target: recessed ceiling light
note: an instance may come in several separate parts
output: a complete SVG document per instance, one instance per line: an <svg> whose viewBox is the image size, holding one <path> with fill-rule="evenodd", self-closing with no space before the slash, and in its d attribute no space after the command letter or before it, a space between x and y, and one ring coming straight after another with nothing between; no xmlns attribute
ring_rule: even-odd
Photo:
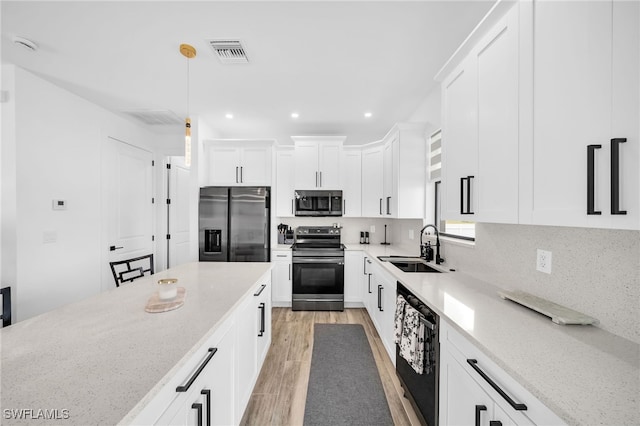
<svg viewBox="0 0 640 426"><path fill-rule="evenodd" d="M364 115L365 118L370 118L372 117L372 113L370 112L365 112Z"/></svg>
<svg viewBox="0 0 640 426"><path fill-rule="evenodd" d="M233 119L233 114L229 113L228 113L224 115L226 116L225 117L228 119Z"/></svg>
<svg viewBox="0 0 640 426"><path fill-rule="evenodd" d="M298 118L299 118L299 113L295 112L293 112L292 114L291 112L291 117L295 119Z"/></svg>

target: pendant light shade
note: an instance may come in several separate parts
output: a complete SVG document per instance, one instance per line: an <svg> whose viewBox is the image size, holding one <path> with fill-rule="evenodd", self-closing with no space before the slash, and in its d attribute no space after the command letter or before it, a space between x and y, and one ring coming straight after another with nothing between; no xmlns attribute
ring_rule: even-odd
<svg viewBox="0 0 640 426"><path fill-rule="evenodd" d="M180 53L187 58L187 117L185 120L185 143L184 147L185 151L185 166L190 167L191 163L191 121L189 117L189 90L190 86L189 63L189 59L196 57L196 51L194 47L190 45L186 44L180 44Z"/></svg>

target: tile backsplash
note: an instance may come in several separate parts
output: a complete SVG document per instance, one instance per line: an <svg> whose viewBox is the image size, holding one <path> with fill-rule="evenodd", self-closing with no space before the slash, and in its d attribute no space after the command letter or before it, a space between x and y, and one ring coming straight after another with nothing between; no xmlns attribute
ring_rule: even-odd
<svg viewBox="0 0 640 426"><path fill-rule="evenodd" d="M448 266L505 289L522 290L597 318L600 322L599 327L618 335L640 343L640 232L632 231L539 226L488 224L477 223L475 246L465 246L444 242L443 249ZM536 254L538 248L552 252L552 274L536 271Z"/></svg>

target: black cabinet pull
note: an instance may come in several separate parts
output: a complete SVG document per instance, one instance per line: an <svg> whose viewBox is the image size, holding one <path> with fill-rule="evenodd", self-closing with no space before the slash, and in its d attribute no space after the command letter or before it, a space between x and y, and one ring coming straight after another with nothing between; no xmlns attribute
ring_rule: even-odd
<svg viewBox="0 0 640 426"><path fill-rule="evenodd" d="M113 245L111 246L110 247L110 251L113 251L124 248L121 246L117 247Z"/></svg>
<svg viewBox="0 0 640 426"><path fill-rule="evenodd" d="M382 285L378 285L378 309L381 311L383 311L381 302L382 292L383 286Z"/></svg>
<svg viewBox="0 0 640 426"><path fill-rule="evenodd" d="M460 214L462 215L466 214L464 208L464 184L466 180L466 178L462 177L460 179Z"/></svg>
<svg viewBox="0 0 640 426"><path fill-rule="evenodd" d="M367 257L365 257L367 256L363 257L363 274L365 275L367 274L366 269Z"/></svg>
<svg viewBox="0 0 640 426"><path fill-rule="evenodd" d="M265 330L265 313L266 309L265 307L265 303L259 303L259 308L261 312L261 319L260 328L258 336L260 337L264 336Z"/></svg>
<svg viewBox="0 0 640 426"><path fill-rule="evenodd" d="M186 392L197 378L202 371L206 366L217 351L217 348L209 348L207 357L205 359L202 363L194 373L189 379L186 384L178 386L176 389L176 392Z"/></svg>
<svg viewBox="0 0 640 426"><path fill-rule="evenodd" d="M615 138L611 140L611 215L627 215L626 211L620 209L620 188L619 183L620 179L619 160L619 144L628 142L626 138Z"/></svg>
<svg viewBox="0 0 640 426"><path fill-rule="evenodd" d="M200 391L202 395L205 395L206 404L207 408L206 417L206 426L211 426L211 391L208 389L204 389Z"/></svg>
<svg viewBox="0 0 640 426"><path fill-rule="evenodd" d="M236 183L239 183L238 174L238 169L239 169L236 165Z"/></svg>
<svg viewBox="0 0 640 426"><path fill-rule="evenodd" d="M318 186L322 188L322 173L320 170L319 175L319 179L320 185Z"/></svg>
<svg viewBox="0 0 640 426"><path fill-rule="evenodd" d="M291 213L293 216L294 212L294 201L292 198L291 203Z"/></svg>
<svg viewBox="0 0 640 426"><path fill-rule="evenodd" d="M487 410L487 407L484 405L475 405L475 426L480 426L481 424L481 412Z"/></svg>
<svg viewBox="0 0 640 426"><path fill-rule="evenodd" d="M500 421L490 421L489 424L489 426L502 426L502 422Z"/></svg>
<svg viewBox="0 0 640 426"><path fill-rule="evenodd" d="M347 213L346 212L346 199L343 199L343 214Z"/></svg>
<svg viewBox="0 0 640 426"><path fill-rule="evenodd" d="M240 183L243 183L243 168L241 165L240 170Z"/></svg>
<svg viewBox="0 0 640 426"><path fill-rule="evenodd" d="M371 274L368 274L368 293L370 294L372 293L370 283L371 285Z"/></svg>
<svg viewBox="0 0 640 426"><path fill-rule="evenodd" d="M587 215L601 215L601 211L596 211L595 208L595 150L601 148L601 145L588 145L587 148ZM613 202L613 193L612 195L612 204Z"/></svg>
<svg viewBox="0 0 640 426"><path fill-rule="evenodd" d="M315 186L318 187L318 173L316 170L315 174L316 180Z"/></svg>
<svg viewBox="0 0 640 426"><path fill-rule="evenodd" d="M387 207L387 215L391 215L390 208L390 203L391 197L389 196L386 201Z"/></svg>
<svg viewBox="0 0 640 426"><path fill-rule="evenodd" d="M467 359L467 363L495 390L516 410L521 411L527 410L527 406L522 403L517 403L508 395L483 371L478 367L476 359Z"/></svg>
<svg viewBox="0 0 640 426"><path fill-rule="evenodd" d="M474 214L474 213L471 209L471 196L472 192L471 187L471 180L474 179L474 176L467 176L467 210L466 214Z"/></svg>
<svg viewBox="0 0 640 426"><path fill-rule="evenodd" d="M383 215L383 211L382 206L383 199L381 197L379 200L379 214L382 215Z"/></svg>
<svg viewBox="0 0 640 426"><path fill-rule="evenodd" d="M263 291L266 287L268 285L264 284L263 284L255 294L254 292L254 296L259 296Z"/></svg>
<svg viewBox="0 0 640 426"><path fill-rule="evenodd" d="M191 408L196 410L197 412L197 426L203 426L202 405L201 403L193 403L191 407Z"/></svg>

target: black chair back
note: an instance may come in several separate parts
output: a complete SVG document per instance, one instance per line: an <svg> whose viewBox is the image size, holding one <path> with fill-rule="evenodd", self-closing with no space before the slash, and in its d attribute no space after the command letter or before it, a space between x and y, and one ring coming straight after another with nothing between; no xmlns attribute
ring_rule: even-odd
<svg viewBox="0 0 640 426"><path fill-rule="evenodd" d="M153 254L146 255L121 261L110 262L112 273L117 287L126 282L131 282L143 276L148 272L150 275L154 274L154 263Z"/></svg>

